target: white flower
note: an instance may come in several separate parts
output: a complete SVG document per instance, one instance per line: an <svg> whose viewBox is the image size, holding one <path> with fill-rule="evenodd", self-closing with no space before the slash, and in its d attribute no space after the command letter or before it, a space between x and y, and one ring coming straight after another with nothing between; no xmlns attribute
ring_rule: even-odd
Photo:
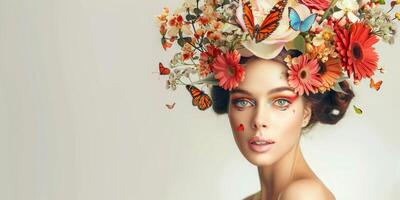
<svg viewBox="0 0 400 200"><path fill-rule="evenodd" d="M190 74L195 74L197 73L197 69L195 68L193 68L189 67L191 68L186 68L182 71L182 75L187 78L191 77L190 76Z"/></svg>
<svg viewBox="0 0 400 200"><path fill-rule="evenodd" d="M184 24L184 26L183 24L181 29L183 33L183 34L188 35L192 35L193 34L192 30L192 26L191 28L190 24Z"/></svg>
<svg viewBox="0 0 400 200"><path fill-rule="evenodd" d="M171 26L173 27L170 27L167 33L168 36L171 37L177 36L178 32L179 32L179 28L175 26Z"/></svg>
<svg viewBox="0 0 400 200"><path fill-rule="evenodd" d="M192 11L195 7L196 9L196 0L184 0L184 1L182 5L182 6L177 9L176 9L174 13L186 13L187 9L191 10Z"/></svg>
<svg viewBox="0 0 400 200"><path fill-rule="evenodd" d="M303 19L310 15L310 11L307 6L298 3L297 1L289 0L287 5L282 15L282 18L279 25L275 31L267 38L261 42L257 43L253 40L242 41L242 45L256 56L266 59L271 59L277 56L283 48L286 42L290 41L297 37L300 32L292 29L289 24L288 7L294 8L298 13L302 19ZM279 0L258 0L253 7L254 8L253 12L255 20L255 24L261 24L266 15ZM240 2L236 15L241 26L243 30L248 31L244 24L243 15L243 7L241 2Z"/></svg>
<svg viewBox="0 0 400 200"><path fill-rule="evenodd" d="M359 9L359 5L357 2L357 0L338 0L337 4L336 2L336 7L340 9L339 11L333 13L333 18L340 20L341 19L345 16L353 23L354 23L360 20L359 19L355 14L355 12Z"/></svg>

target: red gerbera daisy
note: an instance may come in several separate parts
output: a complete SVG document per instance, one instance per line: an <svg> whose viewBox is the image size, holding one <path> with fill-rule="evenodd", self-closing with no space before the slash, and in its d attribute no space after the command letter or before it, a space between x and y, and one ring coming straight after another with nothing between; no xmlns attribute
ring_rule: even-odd
<svg viewBox="0 0 400 200"><path fill-rule="evenodd" d="M319 65L317 59L308 60L307 56L302 55L297 58L299 61L291 65L288 71L289 76L288 77L288 82L290 87L294 88L295 92L302 96L304 92L309 96L309 92L317 93L318 89L322 84L321 79L318 73L319 69Z"/></svg>
<svg viewBox="0 0 400 200"><path fill-rule="evenodd" d="M238 51L234 49L234 51L218 55L214 62L213 66L213 70L215 74L215 78L219 80L219 86L220 86L226 90L230 90L238 86L239 84L244 78L245 71L243 66L239 64L240 59L240 55Z"/></svg>
<svg viewBox="0 0 400 200"><path fill-rule="evenodd" d="M363 78L372 76L377 67L378 56L373 45L378 42L377 36L371 34L371 30L369 26L359 22L352 25L348 31L344 27L338 26L335 27L336 36L335 37L335 45L336 49L339 54L343 66L346 70L349 77L353 73L354 80L357 81L361 80Z"/></svg>

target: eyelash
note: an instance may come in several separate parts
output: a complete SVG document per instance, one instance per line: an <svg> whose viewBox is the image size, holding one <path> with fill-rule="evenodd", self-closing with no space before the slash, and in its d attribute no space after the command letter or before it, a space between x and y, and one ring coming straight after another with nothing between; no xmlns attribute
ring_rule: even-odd
<svg viewBox="0 0 400 200"><path fill-rule="evenodd" d="M239 106L238 104L242 102L250 103L251 104L254 106L256 103L252 100L251 100L244 98L237 98L232 100L232 104L239 110L243 110L246 106ZM279 101L283 100L289 105L282 106L276 105L276 107L280 110L285 111L290 106L291 102L290 100L283 98L278 98L274 100L272 104L274 104Z"/></svg>
<svg viewBox="0 0 400 200"><path fill-rule="evenodd" d="M255 103L256 102L243 98L240 98L232 100L232 102L236 108L240 109L238 110L243 110L245 106L239 106L238 104L242 102L244 102L252 104L254 107Z"/></svg>

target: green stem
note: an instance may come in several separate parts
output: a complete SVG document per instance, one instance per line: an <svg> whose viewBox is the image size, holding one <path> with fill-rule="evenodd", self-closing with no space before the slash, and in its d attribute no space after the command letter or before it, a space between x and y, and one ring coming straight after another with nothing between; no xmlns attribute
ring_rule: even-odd
<svg viewBox="0 0 400 200"><path fill-rule="evenodd" d="M197 64L194 62L193 58L190 58L190 59L195 67L197 68Z"/></svg>
<svg viewBox="0 0 400 200"><path fill-rule="evenodd" d="M391 12L394 8L394 7L395 6L391 7L391 9L386 12L387 14Z"/></svg>
<svg viewBox="0 0 400 200"><path fill-rule="evenodd" d="M180 84L185 85L189 85L185 83L179 79L175 80L180 82Z"/></svg>
<svg viewBox="0 0 400 200"><path fill-rule="evenodd" d="M320 21L320 25L328 16L331 9L332 10L335 6L338 0L332 0L329 6L323 15Z"/></svg>

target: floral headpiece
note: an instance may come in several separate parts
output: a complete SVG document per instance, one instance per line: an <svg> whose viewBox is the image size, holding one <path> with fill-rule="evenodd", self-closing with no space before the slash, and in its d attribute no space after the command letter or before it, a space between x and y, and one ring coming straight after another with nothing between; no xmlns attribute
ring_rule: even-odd
<svg viewBox="0 0 400 200"><path fill-rule="evenodd" d="M370 87L378 91L383 81L375 82L372 77L378 69L383 74L383 68L378 68L378 55L374 46L380 39L393 45L396 32L396 25L393 21L400 18L400 13L395 13L394 17L390 16L390 12L396 5L400 4L400 0L390 2L390 11L383 11L381 7L385 4L384 0L373 1L365 0L228 0L185 0L179 9L171 14L168 8L164 8L162 14L157 17L161 38L162 47L166 50L176 43L181 49L172 59L166 68L160 61L159 66L160 75L168 75L167 89L175 90L178 85L185 85L193 98L193 105L204 111L212 105L211 97L194 85L201 85L205 86L218 85L226 90L231 90L239 85L245 76L245 69L239 62L241 56L255 56L266 59L275 58L283 49L301 51L301 56L295 57L288 56L283 59L288 65L288 84L299 95L322 92L332 90L345 93L340 87L339 82L352 78L356 85L364 78L370 78ZM167 107L172 108L172 104Z"/></svg>

